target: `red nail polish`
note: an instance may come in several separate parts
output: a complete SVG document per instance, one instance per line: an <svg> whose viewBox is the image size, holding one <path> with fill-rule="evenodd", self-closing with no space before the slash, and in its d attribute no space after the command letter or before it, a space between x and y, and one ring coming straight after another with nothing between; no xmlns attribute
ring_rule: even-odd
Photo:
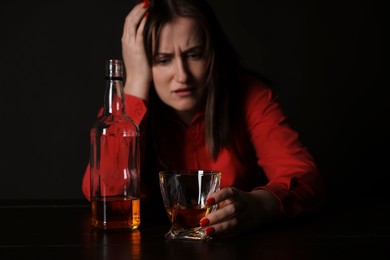
<svg viewBox="0 0 390 260"><path fill-rule="evenodd" d="M206 201L206 205L209 205L210 206L215 204L215 199L213 198L208 198Z"/></svg>
<svg viewBox="0 0 390 260"><path fill-rule="evenodd" d="M147 8L149 5L149 0L144 0L144 3L143 8Z"/></svg>
<svg viewBox="0 0 390 260"><path fill-rule="evenodd" d="M208 227L208 229L207 227L205 231L207 235L213 235L211 234L215 233L215 228L212 227Z"/></svg>
<svg viewBox="0 0 390 260"><path fill-rule="evenodd" d="M208 226L210 224L210 220L206 218L202 219L200 222L200 226L203 227Z"/></svg>

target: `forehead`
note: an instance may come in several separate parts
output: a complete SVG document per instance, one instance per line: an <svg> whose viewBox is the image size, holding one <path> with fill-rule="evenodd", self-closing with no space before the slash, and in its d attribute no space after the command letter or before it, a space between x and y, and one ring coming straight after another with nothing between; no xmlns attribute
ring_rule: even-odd
<svg viewBox="0 0 390 260"><path fill-rule="evenodd" d="M202 33L199 25L194 19L190 18L183 17L179 17L168 23L163 26L160 33L159 38L159 44L158 48L160 52L170 51L177 48L184 49L190 48L196 45L201 45L203 40Z"/></svg>

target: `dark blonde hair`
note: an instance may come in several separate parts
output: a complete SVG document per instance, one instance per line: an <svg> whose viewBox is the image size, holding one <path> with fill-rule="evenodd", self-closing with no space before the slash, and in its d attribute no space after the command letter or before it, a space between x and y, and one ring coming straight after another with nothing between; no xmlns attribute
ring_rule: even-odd
<svg viewBox="0 0 390 260"><path fill-rule="evenodd" d="M211 155L215 160L222 148L232 144L231 139L236 128L235 116L237 112L237 105L231 99L237 95L237 76L238 64L235 52L231 46L219 24L216 15L206 0L151 0L149 8L149 17L144 31L145 47L150 64L152 65L158 50L160 33L164 25L179 17L183 17L190 18L197 22L203 37L204 49L203 55L206 59L205 93L202 97L205 108L205 138ZM158 99L152 86L150 95L151 105ZM159 110L156 109L151 111L157 114Z"/></svg>

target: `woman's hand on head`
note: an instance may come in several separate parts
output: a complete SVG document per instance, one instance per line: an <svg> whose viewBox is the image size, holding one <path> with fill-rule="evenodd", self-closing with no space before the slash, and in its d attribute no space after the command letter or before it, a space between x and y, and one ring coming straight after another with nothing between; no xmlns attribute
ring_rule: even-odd
<svg viewBox="0 0 390 260"><path fill-rule="evenodd" d="M142 1L134 7L127 16L125 20L121 41L122 45L122 57L124 62L126 73L126 79L124 89L125 93L133 95L146 100L148 99L149 88L152 78L151 66L149 64L144 46L144 39L143 34L147 17L147 9Z"/></svg>
<svg viewBox="0 0 390 260"><path fill-rule="evenodd" d="M279 204L275 196L268 191L261 189L248 192L244 192L234 188L231 187L220 190L211 195L207 200L207 204L212 205L219 205L216 211L212 212L206 217L201 220L201 226L205 228L207 233L211 235L230 235L255 229L261 225L273 221L279 217Z"/></svg>

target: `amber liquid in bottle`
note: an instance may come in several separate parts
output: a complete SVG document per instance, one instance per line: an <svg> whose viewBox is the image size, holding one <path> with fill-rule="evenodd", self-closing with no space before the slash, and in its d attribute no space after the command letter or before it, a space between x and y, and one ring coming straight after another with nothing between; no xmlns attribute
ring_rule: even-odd
<svg viewBox="0 0 390 260"><path fill-rule="evenodd" d="M96 198L91 200L92 208L92 225L94 228L105 229L112 229L125 228L136 229L140 224L140 199L131 197L127 198L121 197L108 197L110 196L102 198L96 199Z"/></svg>

